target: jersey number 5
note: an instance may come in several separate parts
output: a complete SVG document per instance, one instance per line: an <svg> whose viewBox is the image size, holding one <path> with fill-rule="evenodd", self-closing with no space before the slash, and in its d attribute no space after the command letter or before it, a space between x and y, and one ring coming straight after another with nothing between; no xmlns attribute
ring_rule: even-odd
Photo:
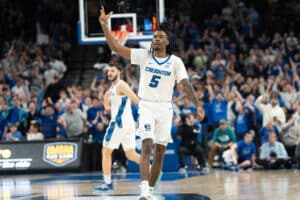
<svg viewBox="0 0 300 200"><path fill-rule="evenodd" d="M149 84L150 87L155 88L158 86L159 83L159 79L162 77L155 75L153 75Z"/></svg>

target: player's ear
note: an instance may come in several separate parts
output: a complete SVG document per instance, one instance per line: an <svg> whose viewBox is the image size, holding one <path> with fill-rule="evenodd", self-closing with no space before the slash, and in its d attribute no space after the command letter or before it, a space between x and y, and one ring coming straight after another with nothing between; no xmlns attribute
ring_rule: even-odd
<svg viewBox="0 0 300 200"><path fill-rule="evenodd" d="M169 39L167 39L166 44L167 45L169 45L170 41L169 43Z"/></svg>

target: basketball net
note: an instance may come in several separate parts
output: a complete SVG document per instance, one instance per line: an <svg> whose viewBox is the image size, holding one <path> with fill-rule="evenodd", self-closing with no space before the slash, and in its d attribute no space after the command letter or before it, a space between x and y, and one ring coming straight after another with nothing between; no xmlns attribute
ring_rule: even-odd
<svg viewBox="0 0 300 200"><path fill-rule="evenodd" d="M115 37L115 38L118 42L120 44L124 46L128 38L129 34L129 32L127 30L127 25L121 25L120 28L120 30L112 31L112 32Z"/></svg>

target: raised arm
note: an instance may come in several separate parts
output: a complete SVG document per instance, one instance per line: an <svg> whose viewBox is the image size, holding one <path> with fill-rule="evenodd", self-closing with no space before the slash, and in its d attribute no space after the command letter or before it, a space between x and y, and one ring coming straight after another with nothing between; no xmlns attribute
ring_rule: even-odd
<svg viewBox="0 0 300 200"><path fill-rule="evenodd" d="M126 82L122 81L120 81L120 83L118 85L117 92L128 97L131 101L133 104L137 104L139 101L139 100L137 96L129 86Z"/></svg>
<svg viewBox="0 0 300 200"><path fill-rule="evenodd" d="M234 91L234 95L235 93L237 98L240 102L244 101L244 99L240 93L235 86L236 90Z"/></svg>
<svg viewBox="0 0 300 200"><path fill-rule="evenodd" d="M56 121L60 124L61 124L64 129L68 128L67 127L67 123L65 119L65 115L61 117Z"/></svg>
<svg viewBox="0 0 300 200"><path fill-rule="evenodd" d="M227 100L229 100L230 96L230 79L228 75L225 80L224 96L224 98Z"/></svg>
<svg viewBox="0 0 300 200"><path fill-rule="evenodd" d="M215 97L214 91L212 87L212 85L208 84L210 85L207 85L208 92L209 94L209 99L211 103L214 99Z"/></svg>
<svg viewBox="0 0 300 200"><path fill-rule="evenodd" d="M92 82L90 88L91 90L95 92L96 90L97 92L96 82L97 84L97 77L95 77Z"/></svg>
<svg viewBox="0 0 300 200"><path fill-rule="evenodd" d="M255 104L257 106L258 110L262 112L263 114L264 112L266 106L267 105L263 104L264 99L265 101L266 95L261 95L263 96L259 96L256 101Z"/></svg>
<svg viewBox="0 0 300 200"><path fill-rule="evenodd" d="M108 24L108 19L111 17L112 13L112 12L105 14L105 11L103 5L100 10L100 15L98 19L101 26L104 34L106 38L108 45L111 50L128 59L130 59L131 53L131 52L130 48L120 45L117 41L112 33L109 29Z"/></svg>
<svg viewBox="0 0 300 200"><path fill-rule="evenodd" d="M290 57L289 62L292 68L293 74L293 82L299 82L299 76L297 70L297 68L295 64L291 58Z"/></svg>
<svg viewBox="0 0 300 200"><path fill-rule="evenodd" d="M298 117L293 116L288 122L282 125L280 134L282 135L286 134L286 132L289 128L293 126L297 118Z"/></svg>

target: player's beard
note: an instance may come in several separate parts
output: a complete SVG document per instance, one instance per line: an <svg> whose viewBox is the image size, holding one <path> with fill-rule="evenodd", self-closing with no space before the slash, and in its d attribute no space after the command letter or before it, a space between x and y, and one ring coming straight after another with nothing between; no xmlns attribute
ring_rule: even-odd
<svg viewBox="0 0 300 200"><path fill-rule="evenodd" d="M157 46L154 45L153 47L153 51L156 52L165 52L166 50L165 46L161 45Z"/></svg>
<svg viewBox="0 0 300 200"><path fill-rule="evenodd" d="M111 82L115 82L118 78L118 75L114 75L116 76L111 76L111 78L109 78Z"/></svg>
<svg viewBox="0 0 300 200"><path fill-rule="evenodd" d="M161 51L161 48L159 47L154 47L154 49L153 47L154 51Z"/></svg>

